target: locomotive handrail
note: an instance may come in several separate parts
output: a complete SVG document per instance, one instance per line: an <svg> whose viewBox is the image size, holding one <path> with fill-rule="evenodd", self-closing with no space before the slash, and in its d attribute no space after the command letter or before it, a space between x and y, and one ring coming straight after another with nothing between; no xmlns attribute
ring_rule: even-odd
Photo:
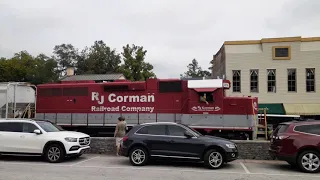
<svg viewBox="0 0 320 180"><path fill-rule="evenodd" d="M191 98L187 98L182 106L183 107L179 110L183 110L183 109L187 103L190 99Z"/></svg>

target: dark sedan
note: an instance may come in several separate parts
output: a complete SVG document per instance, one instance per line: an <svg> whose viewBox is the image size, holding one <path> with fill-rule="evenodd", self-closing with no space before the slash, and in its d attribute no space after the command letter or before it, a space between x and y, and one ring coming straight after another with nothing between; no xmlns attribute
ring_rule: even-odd
<svg viewBox="0 0 320 180"><path fill-rule="evenodd" d="M184 159L202 162L209 168L214 169L220 168L227 162L236 160L238 156L238 150L236 144L226 139L212 136L202 136L200 133L185 125L176 123L161 123L147 123L135 126L130 130L122 140L121 145L121 152L122 156L129 157L131 164L137 166L141 166L146 164L150 158L167 158L167 160L178 160Z"/></svg>

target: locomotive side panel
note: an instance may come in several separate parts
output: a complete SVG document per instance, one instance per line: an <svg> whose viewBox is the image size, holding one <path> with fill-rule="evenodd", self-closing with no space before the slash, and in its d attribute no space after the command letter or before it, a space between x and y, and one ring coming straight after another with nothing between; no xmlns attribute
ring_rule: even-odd
<svg viewBox="0 0 320 180"><path fill-rule="evenodd" d="M182 123L185 124L192 126L213 127L222 127L224 121L222 115L218 114L183 114L182 117Z"/></svg>
<svg viewBox="0 0 320 180"><path fill-rule="evenodd" d="M41 93L47 91L52 92L52 89L59 89L60 93L52 94L49 96L43 96L43 93L38 96L38 109L36 117L48 119L60 125L88 126L113 126L118 122L117 118L120 116L124 116L127 120L128 124L131 125L146 122L167 121L174 122L181 120L181 101L183 93L168 89L161 92L161 90L154 89L155 84L149 86L152 90L142 90L138 88L126 90L120 88L129 88L122 85L116 85L108 86L102 83L78 84L69 84L41 85L39 87Z"/></svg>

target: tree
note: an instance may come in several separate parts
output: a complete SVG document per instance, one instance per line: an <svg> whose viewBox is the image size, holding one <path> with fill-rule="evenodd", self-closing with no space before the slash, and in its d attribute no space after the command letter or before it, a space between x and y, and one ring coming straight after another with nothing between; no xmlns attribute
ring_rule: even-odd
<svg viewBox="0 0 320 180"><path fill-rule="evenodd" d="M54 58L58 63L59 76L64 76L66 72L66 69L71 66L75 66L76 63L79 56L78 51L73 45L69 44L62 44L60 45L56 45L53 52L54 54Z"/></svg>
<svg viewBox="0 0 320 180"><path fill-rule="evenodd" d="M27 82L38 84L57 81L61 77L65 75L67 67L75 67L75 74L95 74L118 73L123 73L128 80L136 81L145 80L152 77L156 77L154 73L152 64L145 62L145 58L147 51L141 46L132 45L132 46L127 45L123 47L123 53L117 53L116 50L109 47L101 40L99 41L95 41L91 47L85 47L81 52L71 44L62 44L54 46L52 58L44 54L40 54L34 57L26 51L15 53L13 57L8 59L4 58L0 58L0 81L4 82L8 81ZM121 55L124 61L121 65Z"/></svg>
<svg viewBox="0 0 320 180"><path fill-rule="evenodd" d="M94 45L92 45L89 50L87 47L82 51L78 57L77 66L77 71L75 72L82 74L105 74L109 72L114 72L112 73L118 72L120 71L121 55L117 53L115 49L112 49L108 46L101 40L100 41L96 41L95 40Z"/></svg>
<svg viewBox="0 0 320 180"><path fill-rule="evenodd" d="M26 51L22 51L18 53L15 53L13 57L9 59L2 58L0 61L0 69L2 73L0 75L0 81L5 82L11 81L22 82L29 82L36 85L42 83L51 82L57 80L57 72L56 74L57 66L57 62L43 54L38 55L36 58L32 56Z"/></svg>
<svg viewBox="0 0 320 180"><path fill-rule="evenodd" d="M53 57L49 57L43 54L39 54L35 59L35 60L37 64L37 68L36 66L34 70L35 77L30 81L34 84L38 84L50 82L54 82L58 80L59 78L59 73L58 64Z"/></svg>
<svg viewBox="0 0 320 180"><path fill-rule="evenodd" d="M188 70L185 72L183 73L185 74L180 74L181 79L183 77L207 77L211 76L211 73L210 72L206 70L202 70L202 69L199 65L197 60L195 59L193 59L191 63L189 63L188 67L187 65Z"/></svg>
<svg viewBox="0 0 320 180"><path fill-rule="evenodd" d="M128 46L130 45L128 43L127 45L123 47L123 52L121 53L123 57L124 63L121 67L121 71L128 80L135 81L147 80L149 78L155 78L156 76L154 72L151 70L153 70L153 66L149 63L145 62L145 57L147 52L148 51L144 50L143 46L137 46L133 44L132 46Z"/></svg>

